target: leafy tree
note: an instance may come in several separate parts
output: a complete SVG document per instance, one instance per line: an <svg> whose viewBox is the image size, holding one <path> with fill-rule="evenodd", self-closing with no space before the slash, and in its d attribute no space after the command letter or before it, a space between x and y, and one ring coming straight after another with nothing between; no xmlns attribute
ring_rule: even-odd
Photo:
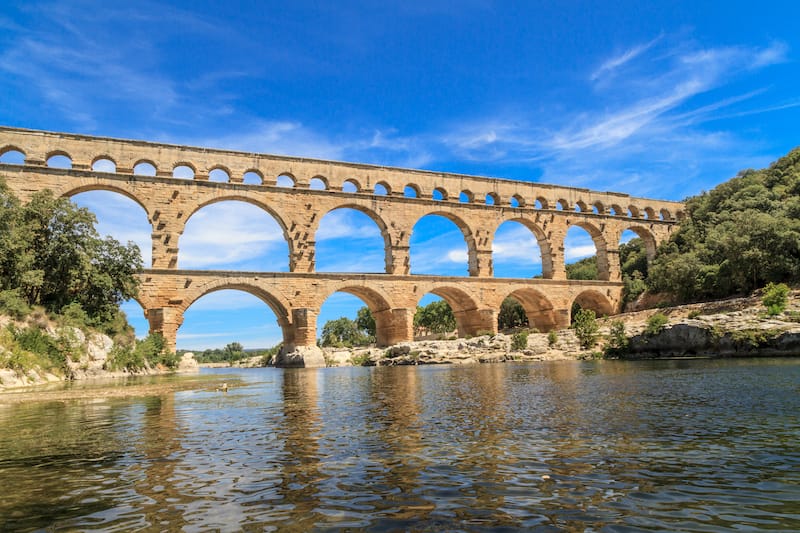
<svg viewBox="0 0 800 533"><path fill-rule="evenodd" d="M370 337L376 337L376 325L375 320L370 310L366 305L357 311L357 316L355 321L356 327Z"/></svg>
<svg viewBox="0 0 800 533"><path fill-rule="evenodd" d="M762 300L763 305L767 308L769 315L774 316L781 313L785 310L788 300L789 288L786 284L780 283L781 284L769 283L764 289Z"/></svg>
<svg viewBox="0 0 800 533"><path fill-rule="evenodd" d="M664 329L667 324L669 320L667 316L662 313L657 313L647 318L644 334L648 336L653 336L659 333Z"/></svg>
<svg viewBox="0 0 800 533"><path fill-rule="evenodd" d="M581 346L585 349L591 348L597 342L599 327L596 320L596 316L594 310L584 309L579 309L575 315L571 327L575 332Z"/></svg>
<svg viewBox="0 0 800 533"><path fill-rule="evenodd" d="M567 275L567 279L576 280L594 280L598 279L598 273L597 260L596 256L592 256L580 260L574 263L565 265Z"/></svg>
<svg viewBox="0 0 800 533"><path fill-rule="evenodd" d="M607 342L605 346L604 352L606 356L618 356L625 351L629 344L629 340L626 334L625 323L620 320L611 321L609 334Z"/></svg>
<svg viewBox="0 0 800 533"><path fill-rule="evenodd" d="M519 301L512 297L507 297L502 302L498 316L498 329L505 330L520 327L527 327L529 323L526 311Z"/></svg>
<svg viewBox="0 0 800 533"><path fill-rule="evenodd" d="M418 306L414 318L414 326L418 335L425 331L436 334L440 334L450 332L456 329L456 321L451 308L447 302L443 300L437 300L423 307Z"/></svg>
<svg viewBox="0 0 800 533"><path fill-rule="evenodd" d="M346 317L340 317L338 319L327 321L323 327L320 343L323 346L350 346L367 344L372 340L367 336L361 332L356 324L356 322Z"/></svg>

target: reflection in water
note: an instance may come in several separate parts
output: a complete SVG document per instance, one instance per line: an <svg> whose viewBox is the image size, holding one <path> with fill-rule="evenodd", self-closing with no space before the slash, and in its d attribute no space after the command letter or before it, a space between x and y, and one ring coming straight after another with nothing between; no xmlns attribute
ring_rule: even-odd
<svg viewBox="0 0 800 533"><path fill-rule="evenodd" d="M800 360L768 360L653 362L576 362L435 367L231 370L243 383L227 392L191 391L146 398L0 405L0 530L72 529L169 531L358 528L377 530L470 530L492 528L516 530L620 530L637 528L690 531L716 531L728 529L799 530L800 522Z"/></svg>

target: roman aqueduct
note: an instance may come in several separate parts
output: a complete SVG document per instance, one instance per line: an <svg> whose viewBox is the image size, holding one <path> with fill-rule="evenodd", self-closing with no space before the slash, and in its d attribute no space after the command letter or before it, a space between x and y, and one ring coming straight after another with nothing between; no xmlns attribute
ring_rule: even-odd
<svg viewBox="0 0 800 533"><path fill-rule="evenodd" d="M15 153L17 162L0 162L0 173L15 194L24 200L43 188L65 197L96 190L111 191L128 197L143 208L152 227L152 265L142 273L139 300L152 331L161 331L173 349L185 309L202 296L223 289L239 289L259 297L275 312L287 349L316 345L317 316L323 302L338 290L358 296L368 305L376 319L378 345L389 345L413 339L413 316L420 297L431 292L448 301L456 316L459 335L473 335L480 331L497 331L497 315L503 300L511 295L525 307L531 325L543 331L568 326L574 301L601 314L618 313L622 288L619 258L620 237L626 229L635 232L644 242L650 260L684 214L682 203L637 198L624 194L517 181L349 163L0 127L0 157ZM289 272L255 272L180 270L177 263L180 239L189 217L207 205L232 200L247 202L267 211L279 223L289 247ZM315 235L323 215L340 208L352 208L369 216L379 226L385 245L385 271L381 273L315 273ZM467 245L469 277L418 275L410 273L409 240L416 221L427 215L440 215L457 224ZM494 279L491 246L497 228L507 220L522 223L536 236L542 255L542 279ZM599 279L595 281L566 280L564 239L571 226L580 226L590 234L597 250ZM66 168L53 168L53 157L67 162ZM188 173L190 179L175 177L177 167Z"/></svg>

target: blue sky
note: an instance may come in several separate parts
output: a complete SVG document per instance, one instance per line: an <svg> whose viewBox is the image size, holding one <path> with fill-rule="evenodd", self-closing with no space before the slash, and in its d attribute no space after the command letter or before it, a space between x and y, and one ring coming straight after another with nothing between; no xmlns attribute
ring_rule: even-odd
<svg viewBox="0 0 800 533"><path fill-rule="evenodd" d="M6 0L0 18L0 123L5 125L457 172L587 187L677 200L710 188L745 168L762 168L800 143L800 69L798 65L800 2L492 2L488 1L362 2L126 2ZM285 247L273 221L258 210L220 203L195 214L181 240L181 268L287 270ZM274 318L264 305L244 293L217 293L191 307L178 338L181 347L220 346L237 339L247 347L267 346L279 340ZM334 212L323 221L317 258L320 270L381 271L384 262L377 230L350 212ZM413 272L450 274L466 271L464 251L456 246L458 234L444 222L423 220L415 231L411 260ZM113 195L89 194L75 199L97 212L102 230L140 243L149 258L149 229L141 211ZM495 262L500 276L534 276L540 261L534 240L522 227L504 227L498 238ZM338 294L326 303L321 320L353 312L360 303ZM593 252L587 235L569 235L567 253L572 260ZM354 238L366 252L355 259L340 252ZM140 334L145 328L136 305L127 307Z"/></svg>

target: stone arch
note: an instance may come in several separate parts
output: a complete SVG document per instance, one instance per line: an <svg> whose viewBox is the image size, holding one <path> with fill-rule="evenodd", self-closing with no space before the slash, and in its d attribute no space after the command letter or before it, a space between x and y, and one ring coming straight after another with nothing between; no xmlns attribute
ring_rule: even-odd
<svg viewBox="0 0 800 533"><path fill-rule="evenodd" d="M396 324L392 312L393 307L387 294L379 289L367 287L363 285L355 285L350 282L342 282L334 286L322 296L316 307L317 315L321 312L322 306L331 296L338 292L346 293L355 296L364 302L372 314L376 324L376 345L385 346L391 344L393 339L397 337L396 329L405 329L405 324Z"/></svg>
<svg viewBox="0 0 800 533"><path fill-rule="evenodd" d="M248 281L241 281L223 278L197 285L194 289L184 295L178 310L182 316L191 305L204 296L223 290L238 290L252 295L264 302L276 316L278 324L281 328L285 345L293 345L295 340L291 313L292 307L288 301L277 295Z"/></svg>
<svg viewBox="0 0 800 533"><path fill-rule="evenodd" d="M655 210L651 207L645 207L644 210L644 218L650 220L657 219Z"/></svg>
<svg viewBox="0 0 800 533"><path fill-rule="evenodd" d="M589 210L587 204L581 200L577 200L575 204L575 211L585 213Z"/></svg>
<svg viewBox="0 0 800 533"><path fill-rule="evenodd" d="M259 170L255 168L251 168L243 171L242 179L243 183L248 184L260 185L264 183L264 174ZM258 179L257 183L249 183L249 179L253 179L250 177L253 176Z"/></svg>
<svg viewBox="0 0 800 533"><path fill-rule="evenodd" d="M367 215L377 225L384 242L384 249L385 267L384 272L390 272L392 267L392 253L391 240L387 225L383 219L378 213L367 207L358 204L346 202L330 209L324 213L319 218L320 222L325 216L334 211L342 209L351 209ZM319 222L315 232L319 231Z"/></svg>
<svg viewBox="0 0 800 533"><path fill-rule="evenodd" d="M659 213L660 215L660 219L663 220L671 220L672 218L670 212L666 208L662 208Z"/></svg>
<svg viewBox="0 0 800 533"><path fill-rule="evenodd" d="M524 308L529 322L529 326L543 332L548 332L558 328L559 324L557 311L554 306L546 296L541 292L532 288L521 288L513 291L506 296L516 299Z"/></svg>
<svg viewBox="0 0 800 533"><path fill-rule="evenodd" d="M429 212L423 213L422 216L418 217L412 226L411 235L413 235L414 229L421 220L428 216L440 216L454 223L461 232L467 247L468 265L468 272L470 276L474 276L478 275L478 266L477 248L474 235L469 225L462 219L452 213L436 209Z"/></svg>
<svg viewBox="0 0 800 533"><path fill-rule="evenodd" d="M459 201L462 203L473 203L474 201L474 194L469 190L464 190L460 192L459 197Z"/></svg>
<svg viewBox="0 0 800 533"><path fill-rule="evenodd" d="M297 179L292 173L288 172L282 172L276 176L275 185L276 187L292 188L296 187L297 183Z"/></svg>
<svg viewBox="0 0 800 533"><path fill-rule="evenodd" d="M563 211L569 210L569 204L564 198L556 200L554 208L557 210L565 210Z"/></svg>
<svg viewBox="0 0 800 533"><path fill-rule="evenodd" d="M72 157L68 152L61 150L53 150L55 151L48 152L45 157L46 166L53 168L58 168L69 169L73 168L73 161Z"/></svg>
<svg viewBox="0 0 800 533"><path fill-rule="evenodd" d="M105 154L95 156L90 163L90 167L93 171L112 172L116 172L117 163L115 159L109 155ZM94 167L99 163L104 163L102 162L106 161L112 164L115 170L110 171L104 170L100 170Z"/></svg>
<svg viewBox="0 0 800 533"><path fill-rule="evenodd" d="M525 200L523 196L519 194L515 194L513 195L512 195L509 201L511 207L520 208L525 207Z"/></svg>
<svg viewBox="0 0 800 533"><path fill-rule="evenodd" d="M448 201L448 194L446 190L442 187L434 187L432 194L432 199L436 201Z"/></svg>
<svg viewBox="0 0 800 533"><path fill-rule="evenodd" d="M329 187L328 179L320 175L316 175L309 180L308 188L312 190L327 190Z"/></svg>
<svg viewBox="0 0 800 533"><path fill-rule="evenodd" d="M546 198L542 196L540 196L536 198L534 203L534 207L538 209L549 209L550 207L548 202Z"/></svg>
<svg viewBox="0 0 800 533"><path fill-rule="evenodd" d="M645 247L648 263L652 261L655 257L657 248L657 243L654 234L647 227L639 225L624 226L620 235L627 230L633 231L642 241Z"/></svg>
<svg viewBox="0 0 800 533"><path fill-rule="evenodd" d="M413 183L408 183L410 184L405 185L403 192L403 196L410 198L421 198L421 189L418 185Z"/></svg>
<svg viewBox="0 0 800 533"><path fill-rule="evenodd" d="M583 309L588 309L593 310L598 317L614 315L615 311L614 306L608 298L600 292L594 289L588 289L579 293L572 301L570 305L570 322L572 319L572 309L576 304Z"/></svg>
<svg viewBox="0 0 800 533"><path fill-rule="evenodd" d="M23 149L18 146L14 145L4 145L0 150L0 158L10 152L16 152L20 153L23 157L23 165L27 154Z"/></svg>
<svg viewBox="0 0 800 533"><path fill-rule="evenodd" d="M510 217L500 221L492 234L493 241L500 227L507 222L515 222L520 224L529 229L536 239L541 253L542 269L542 277L546 279L552 279L554 274L553 263L553 251L550 241L544 231L533 220L521 217Z"/></svg>
<svg viewBox="0 0 800 533"><path fill-rule="evenodd" d="M485 195L485 205L492 205L496 206L500 204L500 197L497 193L493 192L490 192Z"/></svg>
<svg viewBox="0 0 800 533"><path fill-rule="evenodd" d="M61 192L60 196L71 198L78 194L95 191L105 191L119 194L133 201L144 210L151 225L153 224L151 209L139 198L133 190L129 190L115 183L107 183L92 182L79 185Z"/></svg>
<svg viewBox="0 0 800 533"><path fill-rule="evenodd" d="M608 213L614 216L625 216L626 214L625 210L618 204L612 204L611 207L611 211L613 211L613 213Z"/></svg>
<svg viewBox="0 0 800 533"><path fill-rule="evenodd" d="M216 182L222 182L226 183L230 182L232 174L231 170L227 167L223 165L218 164L213 166L208 169L209 180ZM224 179L219 179L220 173L224 173Z"/></svg>
<svg viewBox="0 0 800 533"><path fill-rule="evenodd" d="M352 193L358 193L362 191L362 186L359 180L353 177L349 177L342 182L342 191ZM345 188L349 185L356 190L350 191L346 191Z"/></svg>
<svg viewBox="0 0 800 533"><path fill-rule="evenodd" d="M595 201L592 205L592 210L595 214L599 214L602 215L607 214L605 205L600 201Z"/></svg>
<svg viewBox="0 0 800 533"><path fill-rule="evenodd" d="M178 179L195 179L197 172L195 165L190 162L186 161L178 161L173 164L172 169L172 177ZM191 177L183 177L175 174L181 174L185 173L182 169L186 169L191 172Z"/></svg>
<svg viewBox="0 0 800 533"><path fill-rule="evenodd" d="M135 162L132 166L133 172L136 175L153 176L157 175L158 171L158 167L154 161L149 159L140 159ZM149 165L153 169L152 173L142 174L141 171L137 171L137 167L141 165Z"/></svg>
<svg viewBox="0 0 800 533"><path fill-rule="evenodd" d="M608 281L610 278L610 271L607 250L607 243L602 231L593 224L585 221L575 221L567 229L571 227L578 227L583 229L590 235L595 247L597 264L598 280Z"/></svg>
<svg viewBox="0 0 800 533"><path fill-rule="evenodd" d="M633 218L640 218L640 211L638 207L634 205L629 205L628 210L628 217Z"/></svg>
<svg viewBox="0 0 800 533"><path fill-rule="evenodd" d="M422 295L430 293L440 297L445 300L452 309L456 322L459 337L470 335L474 336L483 331L495 331L496 325L493 317L486 317L478 308L476 298L459 288L446 285L438 286L434 285L422 289Z"/></svg>
<svg viewBox="0 0 800 533"><path fill-rule="evenodd" d="M373 194L381 196L387 196L392 194L392 189L390 184L386 181L380 181L375 184L373 190Z"/></svg>

